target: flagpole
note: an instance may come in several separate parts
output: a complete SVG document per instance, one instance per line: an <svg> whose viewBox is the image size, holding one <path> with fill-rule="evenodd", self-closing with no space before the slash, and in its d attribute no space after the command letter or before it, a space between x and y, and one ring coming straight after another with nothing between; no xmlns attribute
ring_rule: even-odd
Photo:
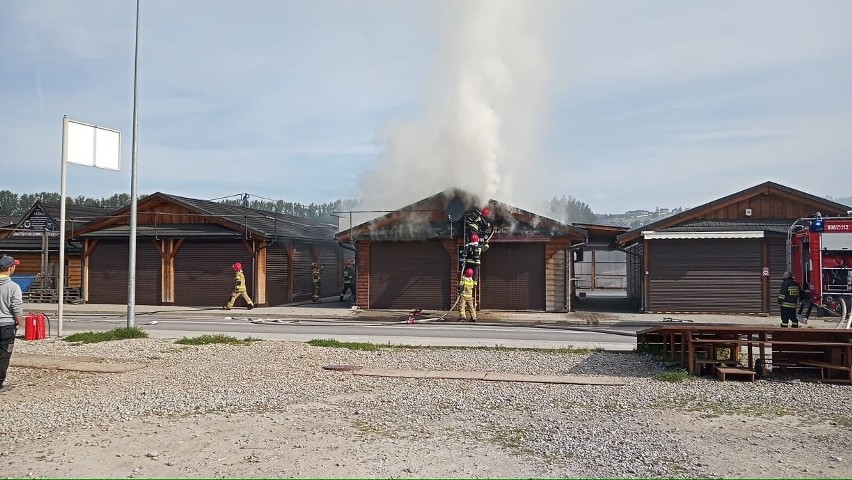
<svg viewBox="0 0 852 480"><path fill-rule="evenodd" d="M66 185L67 173L66 169L68 148L67 133L68 121L67 116L63 116L62 130L61 167L60 206L59 247L59 258L57 280L56 284L57 288L58 301L57 308L57 336L61 338L63 331L64 296L65 250L66 237L65 233L66 211Z"/></svg>
<svg viewBox="0 0 852 480"><path fill-rule="evenodd" d="M138 141L138 93L139 75L138 70L140 19L140 0L136 0L136 11L134 63L133 103L132 120L132 143L131 166L131 178L129 236L128 281L127 310L127 328L135 327L135 294L136 272L136 246L137 224L137 163Z"/></svg>

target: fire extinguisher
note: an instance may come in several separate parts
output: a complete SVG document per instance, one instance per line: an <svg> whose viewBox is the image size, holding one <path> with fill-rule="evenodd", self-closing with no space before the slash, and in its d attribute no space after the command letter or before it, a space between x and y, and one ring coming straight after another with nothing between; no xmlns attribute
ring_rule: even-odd
<svg viewBox="0 0 852 480"><path fill-rule="evenodd" d="M43 313L34 312L27 315L25 322L24 340L28 341L46 339L46 331L45 327L46 317Z"/></svg>

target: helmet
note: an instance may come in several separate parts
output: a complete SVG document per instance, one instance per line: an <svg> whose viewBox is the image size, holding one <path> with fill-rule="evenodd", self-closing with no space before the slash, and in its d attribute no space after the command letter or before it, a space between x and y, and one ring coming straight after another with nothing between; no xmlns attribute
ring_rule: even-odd
<svg viewBox="0 0 852 480"><path fill-rule="evenodd" d="M471 243L478 243L479 241L479 236L475 233L471 235L470 240Z"/></svg>
<svg viewBox="0 0 852 480"><path fill-rule="evenodd" d="M492 214L491 213L490 209L486 207L481 210L482 215L488 217Z"/></svg>
<svg viewBox="0 0 852 480"><path fill-rule="evenodd" d="M313 267L317 267L317 263L311 263L312 268Z"/></svg>
<svg viewBox="0 0 852 480"><path fill-rule="evenodd" d="M465 277L470 278L473 276L474 272L472 268L467 268L464 273L464 275Z"/></svg>
<svg viewBox="0 0 852 480"><path fill-rule="evenodd" d="M233 264L232 267L234 271L238 271L242 270L243 267L241 263L239 262L237 262Z"/></svg>

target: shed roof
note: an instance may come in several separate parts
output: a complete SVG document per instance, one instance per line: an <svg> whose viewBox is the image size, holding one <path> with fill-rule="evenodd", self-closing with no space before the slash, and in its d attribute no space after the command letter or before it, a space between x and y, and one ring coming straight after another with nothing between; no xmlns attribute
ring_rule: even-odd
<svg viewBox="0 0 852 480"><path fill-rule="evenodd" d="M679 213L644 226L625 232L617 237L618 242L623 245L627 245L638 240L644 231L658 231L686 224L691 221L702 219L712 220L705 217L727 206L762 195L774 194L780 197L793 199L813 207L814 211L821 210L823 214L829 213L833 215L846 213L850 207L770 181L760 184ZM756 222L761 222L769 220L759 220ZM775 217L772 221L779 220Z"/></svg>
<svg viewBox="0 0 852 480"><path fill-rule="evenodd" d="M273 238L312 241L333 241L337 226L306 218L255 209L208 200L196 199L157 192L141 199L138 203L138 212L155 211L158 204L165 203L180 206L193 214L209 218L213 224L217 224L231 231L241 234L249 233L265 239ZM98 219L78 229L79 235L89 237L114 236L122 230L113 228L125 222L129 214L129 206L112 213L109 219ZM182 224L180 228L173 224L168 227L172 235L181 232L195 236L200 234L204 231L196 228L198 224ZM214 232L218 235L222 233L221 228Z"/></svg>
<svg viewBox="0 0 852 480"><path fill-rule="evenodd" d="M448 238L458 234L462 229L461 221L450 221L448 210L450 203L458 198L468 212L475 205L484 208L486 204L492 209L495 225L498 229L499 236L539 238L562 236L568 236L580 240L585 240L587 234L584 230L492 199L482 203L475 195L460 189L449 189L338 233L336 237L339 242L346 242L352 240L421 240L433 238Z"/></svg>

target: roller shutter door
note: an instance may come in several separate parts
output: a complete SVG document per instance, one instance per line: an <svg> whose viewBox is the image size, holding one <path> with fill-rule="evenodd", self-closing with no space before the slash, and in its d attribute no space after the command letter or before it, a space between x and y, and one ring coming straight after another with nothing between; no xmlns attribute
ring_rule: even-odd
<svg viewBox="0 0 852 480"><path fill-rule="evenodd" d="M786 237L774 236L769 238L769 255L770 285L768 295L769 296L770 314L774 316L780 316L780 307L777 303L777 297L781 287L783 272L787 270L786 253Z"/></svg>
<svg viewBox="0 0 852 480"><path fill-rule="evenodd" d="M540 243L528 243L524 244L493 244L482 256L479 287L481 308L486 309L519 310L545 310L545 245Z"/></svg>
<svg viewBox="0 0 852 480"><path fill-rule="evenodd" d="M719 239L679 240L650 240L648 249L649 273L648 312L714 312L737 313L760 313L762 309L762 268L761 239Z"/></svg>
<svg viewBox="0 0 852 480"><path fill-rule="evenodd" d="M127 304L129 246L127 241L106 241L102 240L97 243L89 258L88 303L97 304ZM162 260L154 244L149 240L137 241L135 304L144 305L159 305L161 301L161 278Z"/></svg>
<svg viewBox="0 0 852 480"><path fill-rule="evenodd" d="M418 308L425 309L446 310L450 308L451 268L450 255L438 241L426 242L373 242L370 247L370 300L369 307L375 309L409 309Z"/></svg>
<svg viewBox="0 0 852 480"><path fill-rule="evenodd" d="M288 258L284 250L284 245L279 244L268 247L266 273L267 302L271 306L287 304L290 300L288 297Z"/></svg>
<svg viewBox="0 0 852 480"><path fill-rule="evenodd" d="M175 274L175 305L219 307L226 304L234 287L232 264L239 261L243 266L248 295L254 300L254 282L253 259L241 241L221 242L183 242L174 260ZM237 306L243 306L242 300L238 300Z"/></svg>
<svg viewBox="0 0 852 480"><path fill-rule="evenodd" d="M340 271L341 258L339 254L340 247L336 246L324 245L322 251L320 262L324 267L322 274L321 295L324 297L338 296L342 287L341 270Z"/></svg>
<svg viewBox="0 0 852 480"><path fill-rule="evenodd" d="M313 246L306 244L296 244L296 249L294 257L293 276L294 287L293 294L293 302L311 300L312 288L312 270L311 263L315 262L314 257ZM321 276L325 277L325 271L324 269Z"/></svg>

